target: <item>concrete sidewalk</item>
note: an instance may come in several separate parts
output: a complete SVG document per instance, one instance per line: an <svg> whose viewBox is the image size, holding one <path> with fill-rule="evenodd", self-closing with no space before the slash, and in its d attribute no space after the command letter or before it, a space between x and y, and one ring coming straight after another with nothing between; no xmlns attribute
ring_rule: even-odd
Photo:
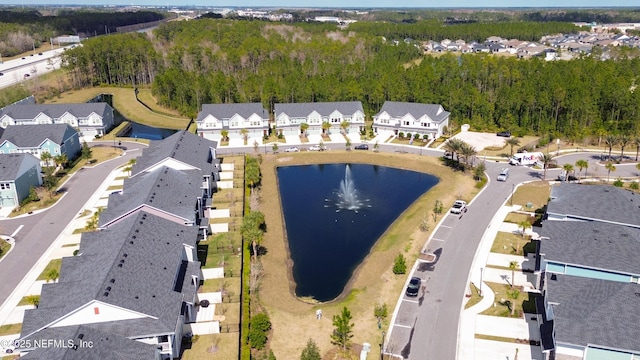
<svg viewBox="0 0 640 360"><path fill-rule="evenodd" d="M535 266L535 261L532 256L510 255L490 252L494 239L499 231L515 233L520 233L521 229L515 224L503 222L509 212L518 211L521 206L503 206L495 215L484 234L473 264L469 280L477 288L482 290L482 297L479 303L467 309L463 309L460 321L457 359L464 360L480 360L513 359L517 353L519 360L544 359L539 346L531 346L528 341L538 341L540 337L536 315L527 314L526 318L512 318L493 316L479 315L485 310L493 306L499 299L495 299L495 295L486 283L488 282L510 284L512 280L512 271L507 269L512 261L518 262L518 270L514 271L515 286L523 286L526 291L536 291L533 285L535 280L533 272L525 272L521 270L533 270ZM500 337L514 340L514 342L493 341L476 338L476 334L480 335ZM527 235L532 234L528 228ZM520 342L515 341L520 338Z"/></svg>

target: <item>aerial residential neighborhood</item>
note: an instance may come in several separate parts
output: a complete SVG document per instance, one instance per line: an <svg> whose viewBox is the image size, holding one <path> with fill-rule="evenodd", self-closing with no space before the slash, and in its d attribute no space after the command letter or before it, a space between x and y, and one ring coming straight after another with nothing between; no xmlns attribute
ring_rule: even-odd
<svg viewBox="0 0 640 360"><path fill-rule="evenodd" d="M640 134L637 122L640 45L640 17L634 8L550 10L376 9L355 10L131 6L93 9L74 6L15 8L0 12L0 96L0 357L34 359L277 359L628 360L640 358L635 305L640 296L640 270L635 257L640 237Z"/></svg>

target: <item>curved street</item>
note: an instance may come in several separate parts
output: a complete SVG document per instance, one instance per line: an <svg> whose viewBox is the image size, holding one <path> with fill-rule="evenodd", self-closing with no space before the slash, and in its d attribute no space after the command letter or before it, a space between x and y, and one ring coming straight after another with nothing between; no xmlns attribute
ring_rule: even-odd
<svg viewBox="0 0 640 360"><path fill-rule="evenodd" d="M91 167L87 166L73 174L58 190L66 194L53 206L40 212L29 215L5 219L0 221L0 233L15 237L15 244L10 253L3 257L0 263L0 304L4 303L11 294L19 285L27 274L68 225L82 210L85 204L112 171L125 164L131 159L140 155L144 144L132 142L126 142L122 146L126 151L124 155ZM90 146L95 146L102 143L93 141ZM105 145L112 144L106 141Z"/></svg>

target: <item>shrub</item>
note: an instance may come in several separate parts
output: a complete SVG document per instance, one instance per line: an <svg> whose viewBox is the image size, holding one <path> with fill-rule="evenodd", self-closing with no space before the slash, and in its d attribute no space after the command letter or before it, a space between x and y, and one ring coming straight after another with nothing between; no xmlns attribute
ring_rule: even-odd
<svg viewBox="0 0 640 360"><path fill-rule="evenodd" d="M405 257L401 254L399 254L395 259L393 269L393 273L397 275L406 273L406 262Z"/></svg>
<svg viewBox="0 0 640 360"><path fill-rule="evenodd" d="M613 183L614 186L617 187L623 187L624 183L619 177L618 179L616 179Z"/></svg>
<svg viewBox="0 0 640 360"><path fill-rule="evenodd" d="M271 324L268 316L264 313L259 313L252 317L251 316L250 324L250 328L248 338L252 348L259 350L263 349L266 344L267 340L267 333L271 328Z"/></svg>
<svg viewBox="0 0 640 360"><path fill-rule="evenodd" d="M402 139L404 138L404 134L403 132L399 132L398 134L398 138Z"/></svg>
<svg viewBox="0 0 640 360"><path fill-rule="evenodd" d="M633 181L635 182L630 183L629 188L633 190L637 190L640 189L639 183L637 181Z"/></svg>

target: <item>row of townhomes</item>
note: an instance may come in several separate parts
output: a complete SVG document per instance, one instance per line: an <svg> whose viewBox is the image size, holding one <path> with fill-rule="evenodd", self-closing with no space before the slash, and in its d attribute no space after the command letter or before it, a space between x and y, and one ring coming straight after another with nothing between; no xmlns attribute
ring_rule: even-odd
<svg viewBox="0 0 640 360"><path fill-rule="evenodd" d="M26 104L18 103L7 106L0 110L0 127L4 129L12 125L68 124L79 131L81 137L100 137L104 135L115 125L114 114L114 110L109 104L102 102L94 103L58 104Z"/></svg>
<svg viewBox="0 0 640 360"><path fill-rule="evenodd" d="M637 333L640 316L637 310L640 303L640 264L636 255L640 252L640 196L631 191L605 185L562 184L553 187L546 214L540 228L533 229L540 235L536 259L540 286L543 296L537 300L538 313L542 315L540 322L541 344L546 359L583 360L630 360L640 358L640 338Z"/></svg>
<svg viewBox="0 0 640 360"><path fill-rule="evenodd" d="M98 230L82 234L78 256L63 258L58 283L43 284L39 307L25 311L21 333L23 344L38 344L37 340L57 341L68 345L63 347L19 347L23 359L168 359L180 357L183 336L189 331L189 324L195 322L198 310L198 291L203 278L197 255L197 243L207 235L208 221L204 213L211 206L212 194L219 176L216 143L182 130L164 140L151 142L133 166L130 177L124 181L123 191L109 194L108 207L99 215Z"/></svg>
<svg viewBox="0 0 640 360"><path fill-rule="evenodd" d="M275 104L274 109L275 130L277 134L285 136L332 134L361 134L365 128L365 114L360 101L350 102L327 102ZM230 138L261 138L268 135L270 129L269 112L263 108L262 103L242 103L238 104L208 104L203 106L197 117L197 132L206 139L219 140L224 129ZM421 138L426 135L430 140L441 136L444 128L449 125L449 114L441 105L386 101L378 113L373 116L373 130L376 135L396 135L400 132L411 133ZM307 124L304 130L302 124Z"/></svg>
<svg viewBox="0 0 640 360"><path fill-rule="evenodd" d="M68 161L73 161L81 151L81 145L78 132L68 124L42 124L35 126L8 125L6 129L0 128L0 207L15 207L28 197L30 189L42 186L42 177L41 172L43 166L54 166L56 157L64 155ZM43 153L51 154L51 160L40 160Z"/></svg>

